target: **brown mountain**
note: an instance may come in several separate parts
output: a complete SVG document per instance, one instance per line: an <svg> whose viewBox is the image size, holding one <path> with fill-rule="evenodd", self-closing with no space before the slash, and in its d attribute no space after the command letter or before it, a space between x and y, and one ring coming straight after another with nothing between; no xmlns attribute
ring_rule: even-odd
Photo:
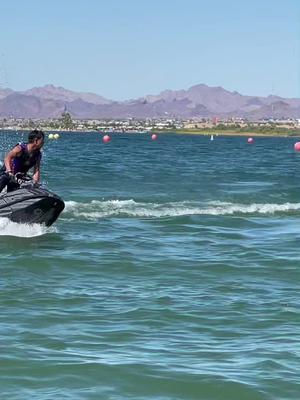
<svg viewBox="0 0 300 400"><path fill-rule="evenodd" d="M75 100L80 99L88 103L97 104L108 104L112 102L103 97L93 93L84 93L76 92L66 89L62 87L58 87L49 84L42 87L35 87L22 93L26 95L34 96L41 99L48 99L57 100L65 102L71 102Z"/></svg>
<svg viewBox="0 0 300 400"><path fill-rule="evenodd" d="M13 93L14 93L14 91L10 89L6 88L2 89L0 89L0 99L4 98Z"/></svg>
<svg viewBox="0 0 300 400"><path fill-rule="evenodd" d="M157 95L148 95L142 98L121 102L112 101L92 93L79 93L59 87L48 85L31 89L24 92L18 92L7 89L0 90L0 117L31 118L58 118L66 107L74 118L124 118L128 117L143 118L188 118L216 116L221 117L245 117L249 119L273 118L300 118L300 99L287 99L276 96L261 97L255 96L245 96L235 91L231 92L220 87L210 87L200 83L186 90L166 90Z"/></svg>

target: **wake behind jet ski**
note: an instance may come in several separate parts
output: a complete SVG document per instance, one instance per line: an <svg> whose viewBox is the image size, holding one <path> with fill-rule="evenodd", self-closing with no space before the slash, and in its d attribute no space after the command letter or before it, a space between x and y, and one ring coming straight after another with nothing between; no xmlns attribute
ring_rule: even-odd
<svg viewBox="0 0 300 400"><path fill-rule="evenodd" d="M9 219L14 222L31 224L36 223L48 226L52 225L56 220L65 207L63 200L58 196L43 186L33 181L32 178L27 175L18 173L12 180L20 187L15 190L0 194L0 217L10 218Z"/></svg>

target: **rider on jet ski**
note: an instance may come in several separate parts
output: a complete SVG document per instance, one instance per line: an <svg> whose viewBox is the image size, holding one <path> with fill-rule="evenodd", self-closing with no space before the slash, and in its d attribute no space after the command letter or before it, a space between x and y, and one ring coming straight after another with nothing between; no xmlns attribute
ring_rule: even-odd
<svg viewBox="0 0 300 400"><path fill-rule="evenodd" d="M4 164L0 170L0 193L7 185L7 191L10 192L19 188L19 184L15 182L14 176L18 173L26 174L31 168L34 168L34 174L32 178L34 182L38 183L40 179L40 164L42 155L41 150L44 143L44 133L39 130L32 130L28 136L28 143L19 143L7 154L4 160Z"/></svg>

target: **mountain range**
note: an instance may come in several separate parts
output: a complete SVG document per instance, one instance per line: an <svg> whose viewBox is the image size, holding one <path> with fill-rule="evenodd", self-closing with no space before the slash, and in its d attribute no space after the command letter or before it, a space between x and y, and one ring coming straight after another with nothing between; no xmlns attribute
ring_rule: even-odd
<svg viewBox="0 0 300 400"><path fill-rule="evenodd" d="M46 85L42 87L37 87L24 91L16 91L6 88L0 90L0 118L30 118L37 119L58 118L65 109L76 119L129 118L186 118L217 117L221 118L242 117L251 120L256 120L264 118L300 118L300 98L285 98L272 95L265 97L243 95L235 91L231 92L220 87L210 87L204 84L198 84L186 90L166 90L157 95L147 95L141 98L123 101L113 101L93 93L81 93L50 85Z"/></svg>

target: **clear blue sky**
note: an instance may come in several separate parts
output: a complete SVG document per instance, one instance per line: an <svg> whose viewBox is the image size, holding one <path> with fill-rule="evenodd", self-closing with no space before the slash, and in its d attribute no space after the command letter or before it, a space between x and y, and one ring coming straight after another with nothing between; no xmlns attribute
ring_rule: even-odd
<svg viewBox="0 0 300 400"><path fill-rule="evenodd" d="M185 89L197 83L204 83L211 86L221 86L230 90L236 90L243 94L256 95L276 94L287 97L300 97L300 0L253 0L249 1L233 0L56 0L2 0L0 12L0 85L21 90L50 83L78 91L91 91L112 99L127 99L160 92L165 89Z"/></svg>

